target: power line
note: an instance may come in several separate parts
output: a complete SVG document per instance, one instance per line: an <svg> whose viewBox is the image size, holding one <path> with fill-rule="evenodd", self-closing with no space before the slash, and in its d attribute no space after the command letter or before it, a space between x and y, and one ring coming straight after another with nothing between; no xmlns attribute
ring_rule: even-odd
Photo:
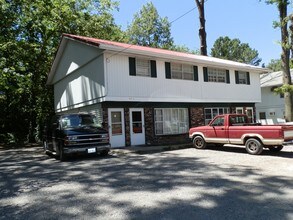
<svg viewBox="0 0 293 220"><path fill-rule="evenodd" d="M170 24L171 24L180 19L189 13L196 9L198 7L195 7L191 9L177 18L170 22Z"/></svg>
<svg viewBox="0 0 293 220"><path fill-rule="evenodd" d="M169 23L171 24L175 22L191 12L197 8L197 6L194 7L188 11L183 14L172 21ZM123 49L122 50L115 53L108 57L108 59L121 53L127 50L133 46L134 45L128 45L130 46Z"/></svg>

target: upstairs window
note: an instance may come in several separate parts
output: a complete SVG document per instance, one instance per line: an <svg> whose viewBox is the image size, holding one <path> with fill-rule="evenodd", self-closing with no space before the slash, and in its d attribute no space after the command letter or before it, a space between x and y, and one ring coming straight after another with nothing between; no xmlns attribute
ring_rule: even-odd
<svg viewBox="0 0 293 220"><path fill-rule="evenodd" d="M193 65L176 63L165 62L165 67L166 79L178 79L187 80L198 81L198 67Z"/></svg>
<svg viewBox="0 0 293 220"><path fill-rule="evenodd" d="M244 84L249 85L250 83L250 77L249 72L239 71L235 71L235 78L236 84Z"/></svg>
<svg viewBox="0 0 293 220"><path fill-rule="evenodd" d="M150 60L138 58L129 57L129 75L134 76L155 77L153 78L156 78L157 77L156 62L155 60Z"/></svg>
<svg viewBox="0 0 293 220"><path fill-rule="evenodd" d="M203 68L204 72L204 81L207 82L227 83L231 83L230 82L229 70L215 68L205 67Z"/></svg>
<svg viewBox="0 0 293 220"><path fill-rule="evenodd" d="M193 66L191 65L175 63L171 63L171 78L174 79L195 80L194 79L194 73Z"/></svg>
<svg viewBox="0 0 293 220"><path fill-rule="evenodd" d="M149 60L140 59L136 59L136 75L139 76L146 76L150 77L151 75L151 65Z"/></svg>

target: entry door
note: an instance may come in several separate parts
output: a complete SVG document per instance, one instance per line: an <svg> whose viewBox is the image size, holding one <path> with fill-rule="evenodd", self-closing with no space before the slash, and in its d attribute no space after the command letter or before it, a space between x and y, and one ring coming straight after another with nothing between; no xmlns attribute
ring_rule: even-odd
<svg viewBox="0 0 293 220"><path fill-rule="evenodd" d="M124 116L124 112L123 108L110 108L112 109L108 109L109 130L110 141L111 147L115 148L116 147L124 147L125 145L125 135Z"/></svg>
<svg viewBox="0 0 293 220"><path fill-rule="evenodd" d="M131 108L130 111L130 129L131 145L144 145L145 143L145 135L144 116L144 112L142 108Z"/></svg>

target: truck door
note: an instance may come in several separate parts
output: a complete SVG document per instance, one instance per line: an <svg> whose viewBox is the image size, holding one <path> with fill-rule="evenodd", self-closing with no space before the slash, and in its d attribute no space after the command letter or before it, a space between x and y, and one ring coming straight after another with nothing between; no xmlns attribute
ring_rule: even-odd
<svg viewBox="0 0 293 220"><path fill-rule="evenodd" d="M210 141L214 141L218 143L224 143L222 144L228 143L227 129L226 129L224 121L224 116L220 116L214 120L210 126L206 134L206 139L207 137Z"/></svg>

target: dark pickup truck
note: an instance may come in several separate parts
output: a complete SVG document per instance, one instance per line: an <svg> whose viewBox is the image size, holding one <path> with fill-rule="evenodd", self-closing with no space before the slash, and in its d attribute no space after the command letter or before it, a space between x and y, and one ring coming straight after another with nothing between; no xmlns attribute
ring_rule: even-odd
<svg viewBox="0 0 293 220"><path fill-rule="evenodd" d="M71 114L57 115L53 117L50 123L46 127L44 131L43 141L43 145L44 149L47 154L54 154L62 161L66 160L67 155L72 154L80 153L87 154L94 154L99 153L102 155L106 156L110 150L109 137L108 132L104 129L98 126L94 115L88 114L83 114L80 113L76 114Z"/></svg>

